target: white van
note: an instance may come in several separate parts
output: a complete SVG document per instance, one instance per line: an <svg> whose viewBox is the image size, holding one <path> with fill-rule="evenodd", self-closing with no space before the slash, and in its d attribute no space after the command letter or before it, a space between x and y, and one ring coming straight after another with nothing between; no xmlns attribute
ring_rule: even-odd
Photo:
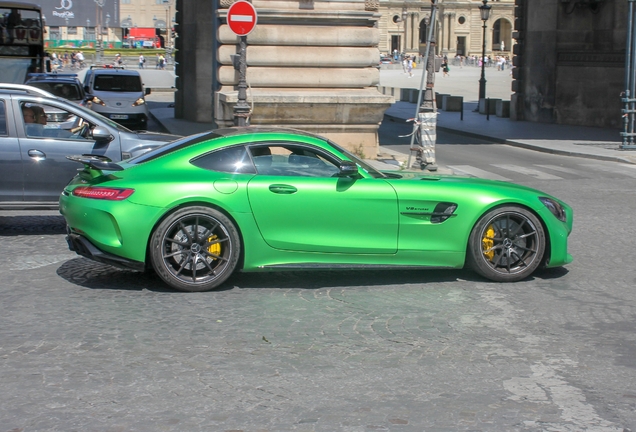
<svg viewBox="0 0 636 432"><path fill-rule="evenodd" d="M147 130L148 110L144 95L150 94L150 89L145 90L140 75L137 71L114 67L93 67L86 72L84 80L85 91L92 96L92 109L108 118L132 129Z"/></svg>

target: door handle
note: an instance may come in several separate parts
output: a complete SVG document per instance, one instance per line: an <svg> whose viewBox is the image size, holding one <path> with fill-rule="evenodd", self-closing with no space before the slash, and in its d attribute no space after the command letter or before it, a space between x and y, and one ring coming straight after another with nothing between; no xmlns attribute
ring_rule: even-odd
<svg viewBox="0 0 636 432"><path fill-rule="evenodd" d="M36 160L42 160L46 159L46 155L44 152L37 150L33 149L29 149L31 150L28 150L28 156Z"/></svg>
<svg viewBox="0 0 636 432"><path fill-rule="evenodd" d="M279 184L269 185L269 190L274 193L281 194L292 194L297 192L297 188L294 187L289 185Z"/></svg>

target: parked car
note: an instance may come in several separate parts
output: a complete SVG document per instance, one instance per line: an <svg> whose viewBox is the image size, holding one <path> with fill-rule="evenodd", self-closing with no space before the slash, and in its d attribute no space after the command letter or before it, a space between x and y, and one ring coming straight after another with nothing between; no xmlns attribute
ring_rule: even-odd
<svg viewBox="0 0 636 432"><path fill-rule="evenodd" d="M387 269L440 268L458 269L467 265L486 278L504 283L528 278L541 266L556 267L572 261L566 246L573 221L572 208L556 198L531 188L497 181L399 171L380 172L331 141L308 133L283 129L250 127L217 130L187 137L118 164L95 157L78 156L71 158L85 166L60 196L60 209L69 227L68 243L72 251L97 261L140 271L152 267L169 286L182 291L204 291L218 287L236 270L250 271L383 268Z"/></svg>
<svg viewBox="0 0 636 432"><path fill-rule="evenodd" d="M77 164L68 160L65 156L76 154L94 154L107 160L121 161L162 145L177 138L173 135L149 133L135 133L91 110L58 97L39 88L16 84L0 84L0 161L2 168L0 179L0 209L32 209L57 208L60 194L64 187L77 173Z"/></svg>
<svg viewBox="0 0 636 432"><path fill-rule="evenodd" d="M89 100L82 84L77 74L58 74L36 73L30 73L27 77L26 85L28 85L40 88L54 95L68 100L74 103L85 106Z"/></svg>
<svg viewBox="0 0 636 432"><path fill-rule="evenodd" d="M135 70L127 70L122 67L106 66L92 66L86 73L84 79L84 88L86 92L93 96L91 109L112 120L134 129L146 130L149 112L144 96L150 94L151 89L144 89L140 74Z"/></svg>

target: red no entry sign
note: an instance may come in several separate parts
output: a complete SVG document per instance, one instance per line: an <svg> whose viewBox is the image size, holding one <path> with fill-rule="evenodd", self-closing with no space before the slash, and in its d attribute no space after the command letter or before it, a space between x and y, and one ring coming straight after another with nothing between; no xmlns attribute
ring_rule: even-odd
<svg viewBox="0 0 636 432"><path fill-rule="evenodd" d="M227 17L227 22L231 30L238 36L247 36L254 28L257 21L257 14L253 5L246 1L241 0L232 4L228 10Z"/></svg>

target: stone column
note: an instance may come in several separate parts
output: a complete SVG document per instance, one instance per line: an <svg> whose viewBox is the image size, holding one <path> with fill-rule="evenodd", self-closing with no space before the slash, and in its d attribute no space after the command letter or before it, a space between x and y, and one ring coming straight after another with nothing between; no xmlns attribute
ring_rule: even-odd
<svg viewBox="0 0 636 432"><path fill-rule="evenodd" d="M213 122L212 104L213 92L213 62L214 42L211 25L214 21L213 8L213 2L194 2L182 0L177 0L176 6L179 38L174 42L177 49L175 57L176 69L175 117L191 121L209 123Z"/></svg>
<svg viewBox="0 0 636 432"><path fill-rule="evenodd" d="M278 1L253 0L259 18L255 30L247 36L247 61L248 103L253 104L250 125L271 125L292 127L321 134L366 157L376 157L378 149L377 131L385 110L394 102L392 97L381 94L377 88L379 81L379 31L377 27L379 2L370 0L324 0ZM238 71L233 68L231 57L237 50L238 39L225 23L218 28L217 37L220 45L217 53L219 91L215 94L214 109L215 122L220 126L231 126L233 122L233 107L237 100ZM227 9L233 1L223 0L218 15L222 22L226 22Z"/></svg>
<svg viewBox="0 0 636 432"><path fill-rule="evenodd" d="M456 24L456 12L449 13L449 30L450 28L449 35L449 57L454 57L457 52L457 47Z"/></svg>

